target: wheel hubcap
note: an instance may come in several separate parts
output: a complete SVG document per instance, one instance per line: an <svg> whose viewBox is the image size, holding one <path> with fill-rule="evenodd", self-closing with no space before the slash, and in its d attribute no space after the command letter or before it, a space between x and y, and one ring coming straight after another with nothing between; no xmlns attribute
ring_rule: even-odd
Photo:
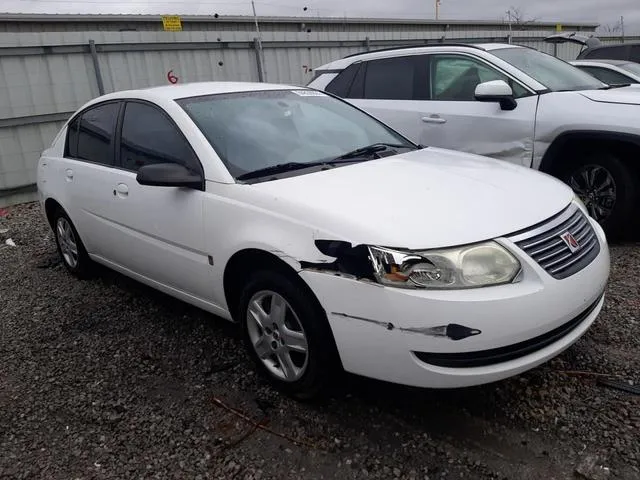
<svg viewBox="0 0 640 480"><path fill-rule="evenodd" d="M248 308L246 321L250 340L256 353L269 372L278 379L290 382L298 380L306 370L308 362L308 345L306 335L297 315L287 301L280 295L271 291L260 291L250 299Z"/></svg>
<svg viewBox="0 0 640 480"><path fill-rule="evenodd" d="M569 183L571 187L584 203L591 216L598 221L606 219L612 212L616 202L616 184L610 172L604 168L598 165L585 165L571 175Z"/></svg>
<svg viewBox="0 0 640 480"><path fill-rule="evenodd" d="M78 252L77 243L69 222L64 218L62 217L57 220L56 231L59 245L64 260L70 268L75 268L78 264Z"/></svg>

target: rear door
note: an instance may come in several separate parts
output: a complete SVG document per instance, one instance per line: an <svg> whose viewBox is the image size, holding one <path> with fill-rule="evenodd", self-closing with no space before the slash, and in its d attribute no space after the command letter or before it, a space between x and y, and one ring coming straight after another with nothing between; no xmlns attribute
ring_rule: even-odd
<svg viewBox="0 0 640 480"><path fill-rule="evenodd" d="M422 106L418 100L425 99L426 64L419 61L420 57L415 55L407 55L373 60L359 64L349 88L344 90L344 95L339 94L343 91L336 92L339 96L344 96L349 102L371 114L398 131L416 143L420 143L422 126L421 121ZM349 72L345 70L334 82L335 83Z"/></svg>
<svg viewBox="0 0 640 480"><path fill-rule="evenodd" d="M75 117L68 126L64 156L59 174L64 176L69 202L64 206L76 227L88 253L109 259L113 236L113 232L107 220L111 215L113 204L112 187L116 173L114 169L115 130L121 102L112 101L91 106Z"/></svg>

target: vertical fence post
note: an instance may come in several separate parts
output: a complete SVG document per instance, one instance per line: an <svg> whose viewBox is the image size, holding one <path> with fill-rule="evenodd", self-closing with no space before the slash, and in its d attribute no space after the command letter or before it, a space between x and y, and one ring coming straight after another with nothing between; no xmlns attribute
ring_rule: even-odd
<svg viewBox="0 0 640 480"><path fill-rule="evenodd" d="M365 39L365 51L368 52L370 51L370 37L367 36Z"/></svg>
<svg viewBox="0 0 640 480"><path fill-rule="evenodd" d="M262 59L260 49L259 39L257 37L255 38L254 39L254 48L256 55L256 61L258 73L258 76L259 82L264 82L264 73Z"/></svg>
<svg viewBox="0 0 640 480"><path fill-rule="evenodd" d="M103 95L105 93L103 81L100 68L95 42L94 40L90 39L89 42L89 46L94 68L98 89L99 95Z"/></svg>

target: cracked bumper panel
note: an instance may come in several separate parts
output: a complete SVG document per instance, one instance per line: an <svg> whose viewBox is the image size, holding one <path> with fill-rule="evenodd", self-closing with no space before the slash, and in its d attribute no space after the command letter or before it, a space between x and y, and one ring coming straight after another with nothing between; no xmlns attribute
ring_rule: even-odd
<svg viewBox="0 0 640 480"><path fill-rule="evenodd" d="M317 295L327 314L345 370L356 374L396 383L429 388L454 388L493 382L518 374L544 363L570 346L585 333L598 316L604 301L602 296L609 274L609 254L603 231L597 223L592 222L602 245L601 251L591 264L571 277L561 280L554 279L529 257L508 240L499 240L522 261L523 279L517 284L467 290L445 291L407 290L386 287L314 271L304 271L299 273ZM420 360L413 352L452 353L485 351L513 345L539 337L561 327L582 314L595 303L593 310L575 327L552 343L517 358L489 365L467 368L455 368L432 365ZM457 340L434 333L452 323L482 332Z"/></svg>

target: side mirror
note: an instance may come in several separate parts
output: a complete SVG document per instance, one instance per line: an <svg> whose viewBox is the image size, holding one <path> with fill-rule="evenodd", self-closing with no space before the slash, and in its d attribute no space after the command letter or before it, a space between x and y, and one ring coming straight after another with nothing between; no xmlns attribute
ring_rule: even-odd
<svg viewBox="0 0 640 480"><path fill-rule="evenodd" d="M475 100L483 102L498 102L503 110L512 110L516 108L517 104L510 86L504 80L495 80L482 83L478 85L475 90Z"/></svg>
<svg viewBox="0 0 640 480"><path fill-rule="evenodd" d="M203 178L198 174L192 172L183 166L175 163L161 163L157 164L151 164L141 167L138 171L136 179L139 184L151 186L178 187L185 187L199 190L203 190Z"/></svg>

